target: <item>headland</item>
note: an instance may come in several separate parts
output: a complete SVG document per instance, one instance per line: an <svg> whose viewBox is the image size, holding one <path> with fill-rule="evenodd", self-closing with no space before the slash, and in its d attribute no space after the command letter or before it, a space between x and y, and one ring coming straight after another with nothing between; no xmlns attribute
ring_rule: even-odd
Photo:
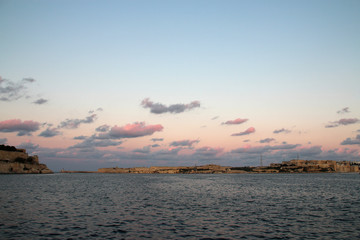
<svg viewBox="0 0 360 240"><path fill-rule="evenodd" d="M39 163L38 155L30 156L27 154L25 149L18 149L12 146L0 145L0 174L45 174L54 173L44 164Z"/></svg>

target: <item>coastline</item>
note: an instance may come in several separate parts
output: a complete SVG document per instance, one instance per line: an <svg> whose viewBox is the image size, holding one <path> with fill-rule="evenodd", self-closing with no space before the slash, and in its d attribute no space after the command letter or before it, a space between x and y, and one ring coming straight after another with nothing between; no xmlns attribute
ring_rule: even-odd
<svg viewBox="0 0 360 240"><path fill-rule="evenodd" d="M281 163L273 163L269 166L247 167L233 167L211 164L199 166L182 166L172 167L160 166L144 167L122 168L117 167L109 168L100 168L96 171L73 171L61 170L61 173L102 173L125 174L235 174L258 173L360 173L360 164L358 163L345 161L323 160L292 160L290 161L284 161Z"/></svg>

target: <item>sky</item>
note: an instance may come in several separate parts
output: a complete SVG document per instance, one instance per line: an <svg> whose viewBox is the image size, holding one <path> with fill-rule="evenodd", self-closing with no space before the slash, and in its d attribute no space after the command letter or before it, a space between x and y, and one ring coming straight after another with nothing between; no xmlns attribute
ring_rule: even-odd
<svg viewBox="0 0 360 240"><path fill-rule="evenodd" d="M309 1L261 0L154 1L40 0L0 0L0 143L26 149L29 154L38 156L51 170L95 170L102 167L190 166L208 164L217 164L225 166L259 166L261 157L264 165L298 158L303 159L360 161L360 1L326 0Z"/></svg>

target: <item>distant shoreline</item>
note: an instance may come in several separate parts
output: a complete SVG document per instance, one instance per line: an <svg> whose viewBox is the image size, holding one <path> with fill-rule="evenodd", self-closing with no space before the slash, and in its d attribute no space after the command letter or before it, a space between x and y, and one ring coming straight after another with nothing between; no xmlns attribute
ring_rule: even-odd
<svg viewBox="0 0 360 240"><path fill-rule="evenodd" d="M230 167L211 164L207 165L186 167L187 166L167 167L156 166L148 167L120 168L116 167L110 168L100 168L96 171L75 171L61 170L60 173L99 173L134 174L226 174L249 173L352 173L350 172L359 173L360 171L360 163L356 162L327 160L292 160L290 161L284 161L281 163L273 163L269 166L247 167Z"/></svg>

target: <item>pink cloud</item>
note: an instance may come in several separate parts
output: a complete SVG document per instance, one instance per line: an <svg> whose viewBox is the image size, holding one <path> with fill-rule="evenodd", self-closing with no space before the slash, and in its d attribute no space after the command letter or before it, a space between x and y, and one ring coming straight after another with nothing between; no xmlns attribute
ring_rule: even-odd
<svg viewBox="0 0 360 240"><path fill-rule="evenodd" d="M247 121L249 119L245 119L237 118L238 119L230 120L229 120L221 124L231 125L240 124L241 124Z"/></svg>
<svg viewBox="0 0 360 240"><path fill-rule="evenodd" d="M132 124L128 124L122 127L115 126L111 128L108 134L111 138L116 138L114 139L123 138L133 138L151 135L155 132L163 130L163 126L159 124L155 125L146 125L145 122L136 122Z"/></svg>
<svg viewBox="0 0 360 240"><path fill-rule="evenodd" d="M235 133L230 136L239 136L248 135L255 132L255 128L253 127L251 127L249 128L243 132Z"/></svg>
<svg viewBox="0 0 360 240"><path fill-rule="evenodd" d="M360 156L360 152L359 154L358 150L354 149L344 148L337 148L339 149L335 149L334 153L335 152L339 154L354 154Z"/></svg>
<svg viewBox="0 0 360 240"><path fill-rule="evenodd" d="M41 123L30 120L28 121L22 121L19 119L10 119L12 120L7 120L0 122L0 132L18 132L18 136L28 135L32 134L30 133L36 131L39 129L40 124Z"/></svg>

